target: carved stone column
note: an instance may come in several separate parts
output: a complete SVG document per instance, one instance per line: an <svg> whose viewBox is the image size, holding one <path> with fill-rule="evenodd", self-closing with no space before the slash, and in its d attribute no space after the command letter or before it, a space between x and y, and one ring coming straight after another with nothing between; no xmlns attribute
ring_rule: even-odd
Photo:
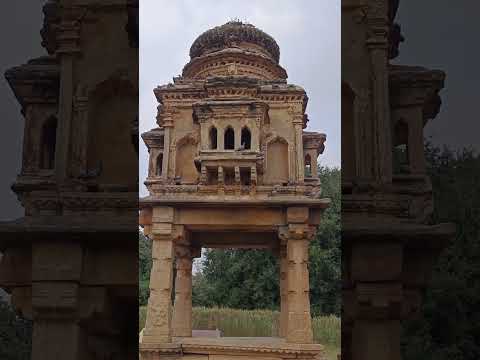
<svg viewBox="0 0 480 360"><path fill-rule="evenodd" d="M58 47L56 54L60 61L60 88L58 112L58 118L55 155L55 167L56 177L58 184L62 184L67 176L69 171L68 167L70 154L70 142L72 117L74 92L73 83L73 77L75 57L80 51L78 44L80 37L80 24L78 20L79 14L69 9L66 13L60 24L57 37Z"/></svg>
<svg viewBox="0 0 480 360"><path fill-rule="evenodd" d="M176 246L176 269L175 292L175 297L173 321L173 335L179 337L192 337L192 265L193 255L189 246Z"/></svg>
<svg viewBox="0 0 480 360"><path fill-rule="evenodd" d="M301 120L297 120L294 124L295 128L295 132L296 152L297 156L296 161L296 165L297 181L303 184L304 180L304 164L303 141L303 133L302 135L303 117Z"/></svg>
<svg viewBox="0 0 480 360"><path fill-rule="evenodd" d="M282 227L279 232L282 240L286 241L287 247L287 280L288 298L287 302L288 316L286 329L286 336L287 342L294 343L312 343L313 339L310 310L309 289L308 254L309 242L314 233L313 229L309 226L305 224L290 224L286 227Z"/></svg>
<svg viewBox="0 0 480 360"><path fill-rule="evenodd" d="M288 267L287 252L286 245L281 245L279 253L280 265L280 318L280 322L279 337L285 338L287 334L288 306L288 297L287 274Z"/></svg>
<svg viewBox="0 0 480 360"><path fill-rule="evenodd" d="M170 141L171 130L173 126L173 124L170 117L164 120L164 144L163 157L163 161L162 178L165 180L169 179L168 178L168 174L170 165L170 145L171 139Z"/></svg>
<svg viewBox="0 0 480 360"><path fill-rule="evenodd" d="M145 328L143 333L142 344L154 344L171 343L172 339L172 302L171 297L172 293L173 281L174 242L183 237L183 227L174 226L170 223L154 223L153 226L152 260L153 258L150 280L150 296L148 302L147 314ZM154 217L158 211L154 210Z"/></svg>
<svg viewBox="0 0 480 360"><path fill-rule="evenodd" d="M389 46L388 39L389 26L388 21L388 1L370 0L367 14L368 36L366 43L370 55L372 71L373 107L373 112L374 126L373 130L374 146L374 152L378 158L375 161L375 177L378 182L382 184L390 183L392 176L392 161L390 121L390 114L388 72L388 50Z"/></svg>
<svg viewBox="0 0 480 360"><path fill-rule="evenodd" d="M74 167L73 172L76 176L87 172L88 144L88 135L89 131L88 126L88 95L85 86L78 85L74 99L74 123L72 124L76 135L72 139L72 164Z"/></svg>

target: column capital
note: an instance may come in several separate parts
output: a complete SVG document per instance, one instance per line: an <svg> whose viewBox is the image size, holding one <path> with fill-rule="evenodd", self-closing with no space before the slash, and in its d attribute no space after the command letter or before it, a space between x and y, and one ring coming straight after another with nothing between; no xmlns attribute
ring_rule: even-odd
<svg viewBox="0 0 480 360"><path fill-rule="evenodd" d="M185 245L181 244L183 245L176 245L175 247L176 265L176 269L179 270L184 270L191 271L192 267L192 262L194 257L194 253L189 245ZM178 272L177 275L178 277Z"/></svg>
<svg viewBox="0 0 480 360"><path fill-rule="evenodd" d="M178 243L184 241L186 237L186 233L184 225L176 225L169 223L154 223L152 230L152 239L159 241L172 241Z"/></svg>
<svg viewBox="0 0 480 360"><path fill-rule="evenodd" d="M286 242L290 240L307 240L309 241L313 239L316 233L316 227L306 224L288 224L287 226L283 226L279 227L278 234L280 239L282 243Z"/></svg>

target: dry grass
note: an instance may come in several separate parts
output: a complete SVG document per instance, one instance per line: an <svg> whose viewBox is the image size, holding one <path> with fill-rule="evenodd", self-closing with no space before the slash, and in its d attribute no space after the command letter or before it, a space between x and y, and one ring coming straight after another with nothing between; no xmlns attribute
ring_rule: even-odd
<svg viewBox="0 0 480 360"><path fill-rule="evenodd" d="M193 309L193 325L194 329L220 329L225 337L259 337L278 336L279 322L279 314L277 311L263 310L243 310L223 308L207 308L197 307ZM340 318L333 316L320 316L312 318L312 325L315 341L325 345L330 348L338 349L340 346ZM146 307L140 307L140 328L143 328L145 323Z"/></svg>
<svg viewBox="0 0 480 360"><path fill-rule="evenodd" d="M261 337L278 336L279 322L279 314L277 311L263 310L243 310L224 308L209 308L197 307L193 309L193 329L220 329L225 337ZM325 354L328 360L336 360L340 349L340 319L335 316L320 316L312 318L312 325L315 342L319 343L325 346ZM144 328L146 313L146 307L141 307L139 313L140 329Z"/></svg>

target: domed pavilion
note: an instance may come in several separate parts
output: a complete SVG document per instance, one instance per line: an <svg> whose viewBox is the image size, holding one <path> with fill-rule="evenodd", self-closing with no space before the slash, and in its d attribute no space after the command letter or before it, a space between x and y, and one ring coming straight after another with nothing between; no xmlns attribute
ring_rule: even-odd
<svg viewBox="0 0 480 360"><path fill-rule="evenodd" d="M157 127L141 135L149 151L149 169L145 184L150 194L140 200L141 214L140 222L146 235L153 241L153 261L146 324L141 336L140 352L143 359L251 359L322 358L322 346L313 342L309 295L308 256L309 241L313 239L323 211L328 207L329 199L322 198L317 169L317 158L324 151L325 134L305 131L308 120L306 112L308 98L303 87L286 83L287 73L279 64L280 48L271 36L249 24L233 21L204 32L194 42L190 49L190 61L184 66L182 76L176 77L173 83L157 87L154 91L158 104ZM268 338L250 338L206 337L192 327L192 259L200 256L202 248L241 248L270 250L279 257L281 312L279 336Z"/></svg>

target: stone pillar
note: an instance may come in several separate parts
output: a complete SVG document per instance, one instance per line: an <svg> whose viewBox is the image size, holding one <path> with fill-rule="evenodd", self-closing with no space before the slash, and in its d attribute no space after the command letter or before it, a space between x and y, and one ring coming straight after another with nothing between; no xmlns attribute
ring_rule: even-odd
<svg viewBox="0 0 480 360"><path fill-rule="evenodd" d="M303 141L303 116L301 121L299 120L294 123L295 129L296 155L297 153L296 165L297 181L303 184L304 180L304 164Z"/></svg>
<svg viewBox="0 0 480 360"><path fill-rule="evenodd" d="M388 1L369 1L373 4L369 8L367 15L368 37L366 43L370 56L372 71L371 77L372 81L373 117L374 121L373 134L374 153L376 156L374 167L375 171L375 177L378 182L384 184L391 182L392 174L392 146L390 124L390 110L389 93L388 70L388 50L389 46L388 37L389 30L388 15Z"/></svg>
<svg viewBox="0 0 480 360"><path fill-rule="evenodd" d="M398 242L385 241L381 243L363 241L352 244L351 251L349 280L352 285L350 292L349 301L344 304L347 316L352 318L351 337L351 360L384 359L401 360L400 348L402 305L404 299L402 279L402 271L404 262L403 253L403 245Z"/></svg>
<svg viewBox="0 0 480 360"><path fill-rule="evenodd" d="M79 14L71 10L67 10L59 27L59 32L57 37L58 47L56 54L60 61L60 89L58 111L58 119L56 139L55 160L55 167L56 179L58 184L63 184L69 172L68 166L70 155L70 146L74 91L73 84L74 61L76 56L80 51L78 44L80 37L80 24L77 19Z"/></svg>
<svg viewBox="0 0 480 360"><path fill-rule="evenodd" d="M287 342L294 343L313 343L313 336L311 322L309 294L308 250L309 246L309 242L314 232L312 228L305 224L291 224L280 229L280 236L282 240L286 241L287 247L287 283L288 297L287 304L288 314L286 330L286 336Z"/></svg>
<svg viewBox="0 0 480 360"><path fill-rule="evenodd" d="M84 351L86 342L82 342L82 333L79 324L79 320L73 317L58 315L55 317L50 314L44 315L40 313L34 317L34 321L32 339L32 360L56 359L75 360L84 358L85 354Z"/></svg>
<svg viewBox="0 0 480 360"><path fill-rule="evenodd" d="M164 124L164 143L163 158L162 179L167 180L168 178L168 174L170 159L170 138L171 130L173 126L172 120L170 117L165 119Z"/></svg>
<svg viewBox="0 0 480 360"><path fill-rule="evenodd" d="M280 265L280 323L279 336L286 339L287 331L288 309L288 297L287 274L288 265L287 254L287 250L285 245L281 245L279 253Z"/></svg>
<svg viewBox="0 0 480 360"><path fill-rule="evenodd" d="M83 252L80 244L73 242L48 242L38 241L32 245L32 295L31 299L33 326L32 343L32 360L51 359L58 359L75 360L84 358L86 345L85 336L80 326L80 289L79 282L81 277Z"/></svg>
<svg viewBox="0 0 480 360"><path fill-rule="evenodd" d="M386 321L383 319L363 319L361 320L356 320L353 327L352 360L359 360L382 359L395 360L401 360L400 349L401 328L400 321Z"/></svg>
<svg viewBox="0 0 480 360"><path fill-rule="evenodd" d="M175 291L175 298L173 320L173 335L179 337L192 337L192 258L192 252L189 246L180 245L176 247L176 268Z"/></svg>
<svg viewBox="0 0 480 360"><path fill-rule="evenodd" d="M183 237L184 229L180 226L174 226L170 223L155 223L155 217L164 218L168 217L168 211L173 213L173 209L168 208L160 209L154 208L153 218L154 222L152 232L152 260L153 258L150 281L150 296L148 302L147 314L145 328L143 333L142 344L163 344L172 342L172 301L173 273L174 243ZM162 210L166 211L163 215Z"/></svg>

